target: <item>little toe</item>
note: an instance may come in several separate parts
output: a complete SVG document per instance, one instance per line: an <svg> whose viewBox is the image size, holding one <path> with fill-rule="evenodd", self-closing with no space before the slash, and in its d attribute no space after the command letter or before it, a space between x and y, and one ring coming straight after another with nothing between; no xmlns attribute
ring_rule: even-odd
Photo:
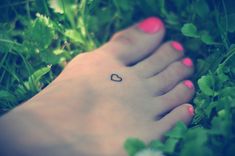
<svg viewBox="0 0 235 156"><path fill-rule="evenodd" d="M162 104L161 111L162 113L158 115L160 116L164 114L174 108L182 104L182 103L186 103L190 101L194 95L195 93L195 89L193 84L190 80L186 80L181 83L180 82L177 86L167 93L161 96L158 96L156 100L160 103Z"/></svg>
<svg viewBox="0 0 235 156"><path fill-rule="evenodd" d="M194 109L192 105L188 104L182 104L174 109L157 122L157 124L156 126L158 130L160 136L157 138L161 138L162 134L174 127L177 122L184 122L185 124L189 124L192 119L192 118L194 115Z"/></svg>
<svg viewBox="0 0 235 156"><path fill-rule="evenodd" d="M182 45L179 42L173 41L169 42L164 43L161 47L154 52L154 53L144 60L140 62L134 66L133 67L136 71L138 73L142 76L146 78L155 75L163 70L172 63L180 59L184 56L184 49Z"/></svg>
<svg viewBox="0 0 235 156"><path fill-rule="evenodd" d="M177 61L168 66L167 68L158 74L148 79L149 86L152 86L148 88L150 89L150 91L156 96L162 95L164 94L173 88L181 81L192 75L194 70L193 67L193 63L191 59L189 58L185 58L180 61Z"/></svg>
<svg viewBox="0 0 235 156"><path fill-rule="evenodd" d="M115 34L111 39L111 40L98 49L101 52L107 53L116 58L126 65L132 65L136 63L149 55L158 47L162 40L164 36L165 32L165 30L163 22L158 18L154 17L150 17L137 24L134 25L126 29Z"/></svg>

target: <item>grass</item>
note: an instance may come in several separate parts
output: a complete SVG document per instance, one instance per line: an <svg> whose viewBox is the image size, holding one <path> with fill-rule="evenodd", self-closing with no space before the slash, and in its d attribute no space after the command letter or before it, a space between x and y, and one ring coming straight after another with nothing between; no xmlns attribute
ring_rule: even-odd
<svg viewBox="0 0 235 156"><path fill-rule="evenodd" d="M235 55L235 9L233 0L144 0L137 1L125 0L57 0L2 0L0 3L1 14L0 15L0 115L5 113L36 94L51 82L61 71L67 62L75 56L79 54L96 48L108 40L113 33L134 23L149 16L159 16L164 20L167 28L167 34L165 40L177 40L183 43L189 56L196 62L196 72L192 78L197 86L197 92L193 102L196 109L196 114L189 129L183 123L178 123L174 129L166 134L166 140L162 142L154 140L146 146L141 140L129 138L124 145L130 156L134 155L141 150L147 148L158 149L171 156L186 156L190 155L205 156L211 155L216 156L225 155L232 156L235 151L235 108L235 81Z"/></svg>

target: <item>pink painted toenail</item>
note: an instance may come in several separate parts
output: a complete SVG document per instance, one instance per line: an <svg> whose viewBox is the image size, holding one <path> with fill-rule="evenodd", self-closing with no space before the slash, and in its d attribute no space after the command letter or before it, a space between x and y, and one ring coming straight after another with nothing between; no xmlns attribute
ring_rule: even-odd
<svg viewBox="0 0 235 156"><path fill-rule="evenodd" d="M188 67L192 67L193 66L193 62L190 58L187 58L183 59L182 63Z"/></svg>
<svg viewBox="0 0 235 156"><path fill-rule="evenodd" d="M192 82L193 81L187 80L186 80L183 82L185 86L191 89L195 87L194 86Z"/></svg>
<svg viewBox="0 0 235 156"><path fill-rule="evenodd" d="M172 41L171 44L171 46L177 50L178 51L183 51L184 49L182 45L178 42L176 41Z"/></svg>
<svg viewBox="0 0 235 156"><path fill-rule="evenodd" d="M188 106L188 110L189 114L193 116L194 114L194 110L193 106Z"/></svg>
<svg viewBox="0 0 235 156"><path fill-rule="evenodd" d="M158 32L163 26L163 22L158 18L154 17L150 17L146 19L139 23L138 26L139 29L146 33L152 34Z"/></svg>

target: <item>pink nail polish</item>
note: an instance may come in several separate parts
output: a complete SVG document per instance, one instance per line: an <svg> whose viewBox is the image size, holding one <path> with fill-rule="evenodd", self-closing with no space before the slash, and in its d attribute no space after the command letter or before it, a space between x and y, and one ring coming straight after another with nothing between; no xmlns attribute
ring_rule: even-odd
<svg viewBox="0 0 235 156"><path fill-rule="evenodd" d="M183 59L182 63L188 67L192 67L193 66L193 62L190 58L187 58Z"/></svg>
<svg viewBox="0 0 235 156"><path fill-rule="evenodd" d="M194 114L194 110L193 106L188 106L188 110L189 114L193 116L195 113Z"/></svg>
<svg viewBox="0 0 235 156"><path fill-rule="evenodd" d="M152 34L158 32L163 26L163 22L158 18L154 17L150 17L146 19L139 23L138 26L139 29L146 33Z"/></svg>
<svg viewBox="0 0 235 156"><path fill-rule="evenodd" d="M194 87L194 83L193 85L192 81L188 80L186 80L183 82L185 86L191 89L195 88Z"/></svg>
<svg viewBox="0 0 235 156"><path fill-rule="evenodd" d="M178 51L183 51L184 49L182 45L178 42L176 41L172 41L171 44L172 47Z"/></svg>

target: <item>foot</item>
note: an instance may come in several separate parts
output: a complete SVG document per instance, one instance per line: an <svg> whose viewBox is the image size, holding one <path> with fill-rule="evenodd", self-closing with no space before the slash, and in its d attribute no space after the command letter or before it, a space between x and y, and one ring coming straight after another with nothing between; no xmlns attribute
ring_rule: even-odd
<svg viewBox="0 0 235 156"><path fill-rule="evenodd" d="M184 58L184 51L182 46L177 42L171 41L161 44L165 32L164 25L158 18L151 17L120 32L114 35L110 41L92 52L86 53L79 55L70 62L64 70L50 85L37 95L14 111L30 115L30 118L34 121L35 129L32 133L33 137L39 135L44 132L38 132L36 122L48 135L44 135L37 139L41 140L45 139L44 144L55 143L66 145L77 155L88 156L122 156L126 155L123 149L123 144L128 137L137 137L147 142L153 139L158 139L162 138L163 133L172 128L176 122L181 121L189 123L193 115L193 107L186 102L190 101L194 93L194 88L192 82L186 79L193 73L193 64L190 58ZM26 135L30 136L30 132ZM62 146L60 149L66 148Z"/></svg>

